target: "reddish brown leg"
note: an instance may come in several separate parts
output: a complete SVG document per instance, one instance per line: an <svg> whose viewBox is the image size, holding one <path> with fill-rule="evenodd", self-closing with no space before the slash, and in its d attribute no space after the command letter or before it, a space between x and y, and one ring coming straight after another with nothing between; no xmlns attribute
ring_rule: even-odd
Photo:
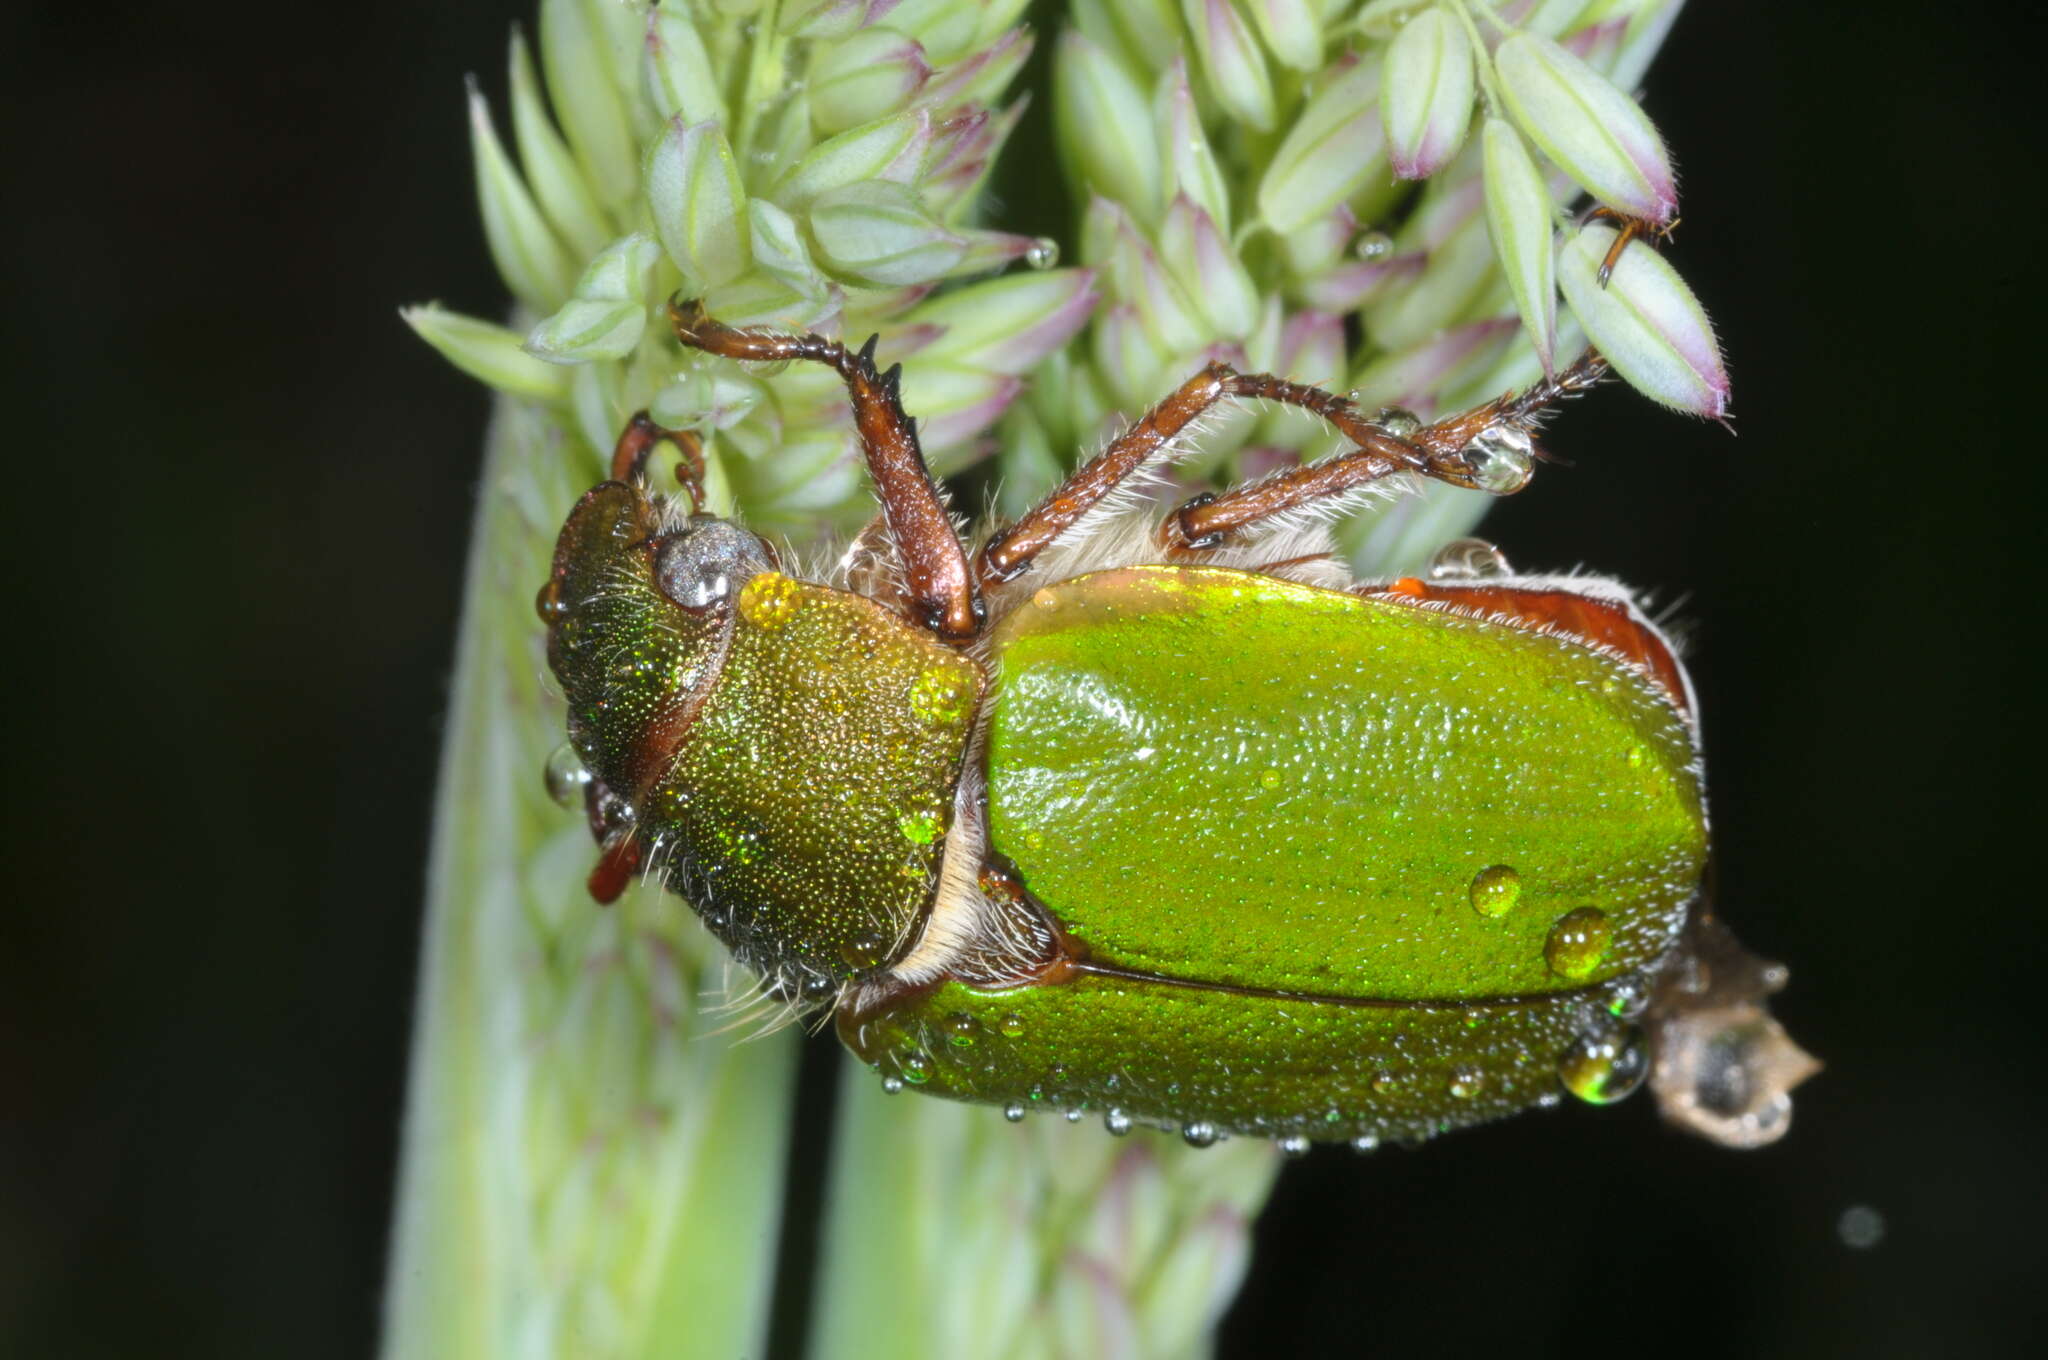
<svg viewBox="0 0 2048 1360"><path fill-rule="evenodd" d="M1596 283L1603 289L1607 287L1614 269L1631 242L1641 239L1653 244L1667 241L1679 223L1675 220L1661 226L1602 205L1585 214L1583 221L1606 220L1619 224L1617 237L1608 250L1596 274Z"/></svg>
<svg viewBox="0 0 2048 1360"><path fill-rule="evenodd" d="M612 481L639 482L646 480L646 466L656 446L665 441L673 443L683 457L677 468L677 478L691 498L693 512L702 507L704 466L701 444L695 433L667 429L653 422L646 411L639 411L632 417L615 446L610 472Z"/></svg>
<svg viewBox="0 0 2048 1360"><path fill-rule="evenodd" d="M1219 494L1196 497L1172 513L1161 526L1161 539L1176 546L1200 549L1219 545L1229 533L1323 497L1339 494L1399 472L1411 472L1458 486L1510 493L1526 483L1532 461L1544 457L1531 438L1538 414L1552 402L1593 385L1606 371L1605 361L1591 351L1554 379L1421 428L1403 439L1365 423L1347 400L1311 388L1321 403L1295 402L1321 414L1359 447L1309 466L1289 469ZM1260 392L1284 401L1291 397L1276 392Z"/></svg>
<svg viewBox="0 0 2048 1360"><path fill-rule="evenodd" d="M1225 398L1263 398L1305 408L1323 417L1364 451L1387 461L1387 472L1411 466L1424 471L1425 455L1406 441L1369 421L1346 397L1265 374L1241 374L1223 363L1212 363L1151 410L1025 516L991 540L981 551L978 574L984 585L1011 580L1121 482L1152 459L1203 413Z"/></svg>
<svg viewBox="0 0 2048 1360"><path fill-rule="evenodd" d="M822 363L838 372L847 385L868 468L890 532L900 554L914 609L925 626L946 641L965 642L976 636L984 616L984 608L944 502L925 465L912 421L901 408L899 391L900 365L878 374L873 362L873 339L858 354L817 335L796 336L726 326L707 316L695 302L672 302L669 317L681 342L723 357L756 362L801 359Z"/></svg>
<svg viewBox="0 0 2048 1360"><path fill-rule="evenodd" d="M1167 397L1072 475L1029 512L993 537L980 551L976 573L983 587L1013 579L1115 487L1155 457L1194 420L1229 393L1234 370L1214 362Z"/></svg>

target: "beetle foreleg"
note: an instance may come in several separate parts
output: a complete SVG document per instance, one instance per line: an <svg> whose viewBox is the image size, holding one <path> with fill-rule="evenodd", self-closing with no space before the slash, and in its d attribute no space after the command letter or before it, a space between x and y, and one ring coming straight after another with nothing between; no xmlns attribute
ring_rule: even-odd
<svg viewBox="0 0 2048 1360"><path fill-rule="evenodd" d="M615 445L610 470L611 481L643 483L647 480L646 467L655 447L664 441L673 443L683 457L677 468L677 478L690 497L693 512L702 508L704 465L701 443L694 433L660 426L643 410L634 414Z"/></svg>
<svg viewBox="0 0 2048 1360"><path fill-rule="evenodd" d="M818 335L793 335L727 326L709 317L697 303L677 301L670 304L670 319L680 342L715 355L750 362L779 362L800 359L824 364L840 374L847 386L865 457L891 535L898 549L918 621L944 640L962 642L976 637L984 617L984 607L943 499L926 466L912 420L903 412L899 390L900 366L878 373L873 361L874 340L857 352Z"/></svg>

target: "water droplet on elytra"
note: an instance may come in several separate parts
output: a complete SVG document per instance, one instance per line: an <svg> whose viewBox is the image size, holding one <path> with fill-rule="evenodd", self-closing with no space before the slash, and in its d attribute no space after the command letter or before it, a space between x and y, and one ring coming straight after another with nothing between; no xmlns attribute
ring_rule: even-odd
<svg viewBox="0 0 2048 1360"><path fill-rule="evenodd" d="M959 1014L949 1019L947 1027L948 1040L956 1047L971 1047L975 1042L981 1026L971 1015Z"/></svg>
<svg viewBox="0 0 2048 1360"><path fill-rule="evenodd" d="M1384 1095L1390 1094L1398 1088L1398 1078L1390 1072L1383 1071L1374 1075L1370 1082L1371 1089L1374 1093Z"/></svg>
<svg viewBox="0 0 2048 1360"><path fill-rule="evenodd" d="M1470 882L1468 894L1472 906L1482 917L1497 918L1504 916L1516 906L1521 892L1521 883L1518 872L1510 865L1493 865L1478 872Z"/></svg>
<svg viewBox="0 0 2048 1360"><path fill-rule="evenodd" d="M554 750L548 758L544 770L544 782L549 797L563 808L572 808L581 803L592 777L571 744L565 742Z"/></svg>
<svg viewBox="0 0 2048 1360"><path fill-rule="evenodd" d="M1309 1138L1304 1135L1296 1134L1283 1137L1277 1140L1277 1146L1283 1155L1292 1158L1305 1157L1310 1150L1311 1143Z"/></svg>
<svg viewBox="0 0 2048 1360"><path fill-rule="evenodd" d="M1613 928L1605 912L1593 907L1584 907L1565 914L1553 924L1543 947L1545 961L1553 973L1568 980L1583 980L1597 969L1612 943Z"/></svg>
<svg viewBox="0 0 2048 1360"><path fill-rule="evenodd" d="M841 944L838 951L842 960L855 969L870 969L882 962L886 943L880 935L871 931L860 931Z"/></svg>
<svg viewBox="0 0 2048 1360"><path fill-rule="evenodd" d="M898 827L904 837L913 843L922 846L929 846L937 839L941 826L941 819L936 812L926 809L903 814L898 820Z"/></svg>
<svg viewBox="0 0 2048 1360"><path fill-rule="evenodd" d="M1184 1141L1192 1147L1207 1147L1213 1145L1220 1136L1219 1130L1211 1123L1204 1121L1193 1121L1182 1126L1181 1135Z"/></svg>
<svg viewBox="0 0 2048 1360"><path fill-rule="evenodd" d="M560 582L551 579L540 588L535 599L536 613L544 624L552 626L568 614L567 604L561 599Z"/></svg>
<svg viewBox="0 0 2048 1360"><path fill-rule="evenodd" d="M1002 1017L999 1023L1000 1032L1004 1037L1013 1038L1020 1037L1026 1030L1021 1016L1015 1013L1008 1013Z"/></svg>
<svg viewBox="0 0 2048 1360"><path fill-rule="evenodd" d="M912 1085L922 1085L928 1082L933 1074L934 1068L933 1060L927 1055L919 1051L912 1050L899 1055L899 1065L903 1079Z"/></svg>
<svg viewBox="0 0 2048 1360"><path fill-rule="evenodd" d="M1641 1029L1633 1025L1616 1025L1580 1036L1558 1061L1558 1072L1561 1082L1572 1095L1589 1104L1603 1105L1621 1101L1640 1087L1650 1068L1649 1051Z"/></svg>
<svg viewBox="0 0 2048 1360"><path fill-rule="evenodd" d="M1380 1140L1377 1136L1369 1134L1363 1134L1353 1138L1350 1142L1350 1146L1354 1153L1362 1155L1375 1152L1380 1144Z"/></svg>
<svg viewBox="0 0 2048 1360"><path fill-rule="evenodd" d="M800 587L793 579L778 572L761 572L749 579L739 596L738 606L740 614L748 623L763 629L778 629L787 623L796 613L800 600Z"/></svg>
<svg viewBox="0 0 2048 1360"><path fill-rule="evenodd" d="M923 722L935 726L955 723L966 716L971 689L967 676L962 670L951 667L934 667L923 671L909 689L909 706L913 715Z"/></svg>
<svg viewBox="0 0 2048 1360"><path fill-rule="evenodd" d="M1268 768L1260 774L1259 779L1261 786L1268 791L1278 789L1282 781L1280 770L1273 768Z"/></svg>
<svg viewBox="0 0 2048 1360"><path fill-rule="evenodd" d="M1492 578L1509 574L1510 568L1504 553L1492 543L1476 537L1465 537L1448 542L1432 556L1427 568L1428 577L1438 580L1468 580Z"/></svg>
<svg viewBox="0 0 2048 1360"><path fill-rule="evenodd" d="M1080 1122L1084 1116L1084 1111L1079 1108L1072 1108L1063 1112L1065 1120L1072 1125Z"/></svg>
<svg viewBox="0 0 2048 1360"><path fill-rule="evenodd" d="M901 1092L904 1088L904 1081L899 1077L892 1074L881 1079L881 1088L885 1094L893 1095Z"/></svg>
<svg viewBox="0 0 2048 1360"><path fill-rule="evenodd" d="M1468 1067L1462 1067L1453 1071L1447 1086L1448 1093L1453 1099L1466 1100L1476 1097L1484 1087L1485 1075L1480 1069Z"/></svg>
<svg viewBox="0 0 2048 1360"><path fill-rule="evenodd" d="M1111 1108L1104 1113L1104 1126L1111 1135L1120 1137L1129 1134L1134 1126L1133 1118L1121 1109Z"/></svg>
<svg viewBox="0 0 2048 1360"><path fill-rule="evenodd" d="M1011 1102L1003 1107L1003 1114L1005 1119L1013 1123L1020 1123L1026 1118L1026 1107L1020 1103Z"/></svg>

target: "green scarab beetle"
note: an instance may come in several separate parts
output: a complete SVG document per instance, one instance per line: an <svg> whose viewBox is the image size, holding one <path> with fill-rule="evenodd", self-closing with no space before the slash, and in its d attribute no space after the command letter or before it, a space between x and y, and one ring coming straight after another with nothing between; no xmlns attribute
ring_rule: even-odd
<svg viewBox="0 0 2048 1360"><path fill-rule="evenodd" d="M1442 552L1427 579L1353 581L1318 529L1338 499L1400 474L1509 493L1530 479L1544 407L1600 376L1593 355L1542 386L1430 424L1394 410L1368 420L1341 396L1215 363L1187 382L1019 521L964 548L897 399L897 374L829 340L725 327L687 303L670 309L682 342L736 360L825 362L846 379L882 512L825 582L787 574L774 547L735 523L694 512L694 440L637 418L621 438L611 475L570 513L539 600L601 858L590 888L609 901L637 871L656 875L785 1000L834 1007L839 1035L888 1084L1024 1111L1096 1112L1118 1133L1138 1122L1179 1128L1191 1143L1255 1134L1299 1152L1313 1140L1415 1140L1573 1095L1604 1104L1652 1080L1667 1114L1723 1142L1753 1146L1784 1131L1790 1087L1812 1067L1762 1007L1784 971L1746 956L1705 910L1708 823L1692 695L1671 647L1620 588L1598 579L1517 577L1489 546L1468 539ZM1234 397L1271 399L1314 410L1352 443L1344 454L1167 509L1136 490L1205 410ZM690 504L651 491L645 467L663 441L682 449Z"/></svg>

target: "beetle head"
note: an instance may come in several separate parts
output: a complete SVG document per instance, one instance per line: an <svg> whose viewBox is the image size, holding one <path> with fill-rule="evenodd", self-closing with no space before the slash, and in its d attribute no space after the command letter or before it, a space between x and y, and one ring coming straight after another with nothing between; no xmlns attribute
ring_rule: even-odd
<svg viewBox="0 0 2048 1360"><path fill-rule="evenodd" d="M540 611L549 624L548 657L568 701L570 738L594 779L604 815L593 821L610 863L647 868L686 898L743 962L760 970L788 997L816 999L880 966L902 948L930 898L953 813L954 789L983 684L977 665L873 598L782 575L767 543L729 520L667 512L634 483L607 482L585 495L562 530Z"/></svg>
<svg viewBox="0 0 2048 1360"><path fill-rule="evenodd" d="M702 515L680 517L668 512L636 485L608 481L583 496L558 537L550 580L541 592L540 613L549 626L548 657L568 699L570 738L593 776L631 806L659 774L681 731L716 679L733 627L735 600L749 578L774 566L773 553L759 537L728 521Z"/></svg>

